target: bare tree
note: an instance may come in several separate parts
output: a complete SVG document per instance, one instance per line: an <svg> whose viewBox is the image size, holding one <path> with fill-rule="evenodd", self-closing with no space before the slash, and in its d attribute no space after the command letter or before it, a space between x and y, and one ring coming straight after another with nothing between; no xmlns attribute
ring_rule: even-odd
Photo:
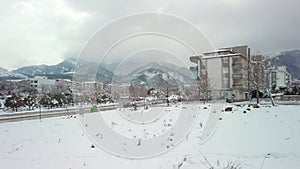
<svg viewBox="0 0 300 169"><path fill-rule="evenodd" d="M202 65L200 69L199 71L198 69L197 85L198 85L199 97L200 101L202 100L204 105L207 101L208 102L209 93L210 87L209 89L208 72L205 66L202 62L203 61L200 61L200 65Z"/></svg>
<svg viewBox="0 0 300 169"><path fill-rule="evenodd" d="M264 57L261 55L256 55L252 56L252 57L250 73L251 76L250 80L250 84L252 89L256 89L253 91L256 91L255 94L257 104L259 104L259 98L261 97L260 94L260 90L264 89L265 75L264 69L265 71L264 62Z"/></svg>

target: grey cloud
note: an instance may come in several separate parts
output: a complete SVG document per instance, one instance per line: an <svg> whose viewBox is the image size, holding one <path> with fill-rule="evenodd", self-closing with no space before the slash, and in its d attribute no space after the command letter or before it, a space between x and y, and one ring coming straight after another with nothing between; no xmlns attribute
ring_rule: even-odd
<svg viewBox="0 0 300 169"><path fill-rule="evenodd" d="M296 0L275 1L271 0L190 0L186 1L178 0L168 0L164 1L152 0L127 0L129 1L118 0L114 1L92 0L83 1L79 0L69 0L65 1L53 0L48 3L49 5L43 1L27 0L23 2L28 5L33 4L32 9L32 16L23 16L19 13L13 10L16 4L22 3L22 1L4 1L0 2L1 9L0 16L0 34L1 38L0 41L2 53L0 57L6 60L1 62L0 66L5 67L17 67L26 64L37 64L43 62L55 63L70 55L77 56L81 48L91 35L102 27L112 21L121 17L137 13L148 12L162 12L178 16L187 20L199 28L212 42L217 48L235 45L240 45L248 44L253 50L272 55L280 51L285 50L300 48L300 10L298 9L300 5L300 1ZM75 19L82 15L87 15L83 20ZM41 7L43 12L34 8ZM41 6L34 6L38 1ZM45 21L38 20L45 17ZM21 60L24 62L17 62Z"/></svg>

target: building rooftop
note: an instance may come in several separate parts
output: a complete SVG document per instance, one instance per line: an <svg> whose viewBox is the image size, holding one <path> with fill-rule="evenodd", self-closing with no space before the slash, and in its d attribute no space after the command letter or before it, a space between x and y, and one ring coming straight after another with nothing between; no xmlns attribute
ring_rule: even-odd
<svg viewBox="0 0 300 169"><path fill-rule="evenodd" d="M227 57L240 56L244 56L240 53L231 53L229 54L219 55L215 55L203 56L202 59L207 59L218 58Z"/></svg>
<svg viewBox="0 0 300 169"><path fill-rule="evenodd" d="M202 56L191 56L190 59L190 61L194 63L198 63L198 59L199 61Z"/></svg>
<svg viewBox="0 0 300 169"><path fill-rule="evenodd" d="M226 49L228 48L224 49L226 48L222 49L220 49L212 51L202 53L205 55L209 54L213 54L225 52L229 52L232 53L232 50L230 49Z"/></svg>

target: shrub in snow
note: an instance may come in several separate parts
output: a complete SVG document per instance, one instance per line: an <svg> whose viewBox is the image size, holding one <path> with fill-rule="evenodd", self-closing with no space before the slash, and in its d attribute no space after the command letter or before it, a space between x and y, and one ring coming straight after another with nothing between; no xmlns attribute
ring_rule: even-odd
<svg viewBox="0 0 300 169"><path fill-rule="evenodd" d="M259 104L255 104L254 103L253 108L260 108Z"/></svg>
<svg viewBox="0 0 300 169"><path fill-rule="evenodd" d="M229 112L232 111L232 107L226 107L225 110L225 112Z"/></svg>

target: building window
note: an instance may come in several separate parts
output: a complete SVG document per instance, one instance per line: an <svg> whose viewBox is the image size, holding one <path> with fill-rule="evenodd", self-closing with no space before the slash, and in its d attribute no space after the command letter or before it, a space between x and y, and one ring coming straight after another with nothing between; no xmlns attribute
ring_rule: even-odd
<svg viewBox="0 0 300 169"><path fill-rule="evenodd" d="M276 83L276 72L272 72L271 77L271 79L272 83Z"/></svg>
<svg viewBox="0 0 300 169"><path fill-rule="evenodd" d="M228 68L223 68L223 73L225 74L229 72Z"/></svg>
<svg viewBox="0 0 300 169"><path fill-rule="evenodd" d="M229 88L229 79L223 79L222 84L223 82L222 87L225 88Z"/></svg>
<svg viewBox="0 0 300 169"><path fill-rule="evenodd" d="M223 77L224 77L228 78L229 76L229 69L230 68L227 67L223 68Z"/></svg>
<svg viewBox="0 0 300 169"><path fill-rule="evenodd" d="M228 58L224 58L222 59L223 63L223 64L227 64L228 62Z"/></svg>

